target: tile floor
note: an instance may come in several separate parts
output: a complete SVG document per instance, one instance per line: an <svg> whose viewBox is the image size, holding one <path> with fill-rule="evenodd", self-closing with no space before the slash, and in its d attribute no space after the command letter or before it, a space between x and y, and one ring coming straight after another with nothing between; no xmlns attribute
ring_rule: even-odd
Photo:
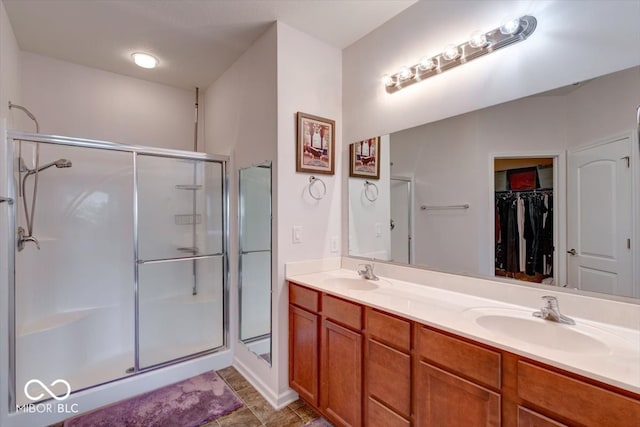
<svg viewBox="0 0 640 427"><path fill-rule="evenodd" d="M229 426L246 427L256 427L260 426L273 427L299 427L320 416L300 399L278 411L274 410L270 405L233 366L217 371L217 372L242 400L245 406L227 416L219 418L202 427L225 427Z"/></svg>

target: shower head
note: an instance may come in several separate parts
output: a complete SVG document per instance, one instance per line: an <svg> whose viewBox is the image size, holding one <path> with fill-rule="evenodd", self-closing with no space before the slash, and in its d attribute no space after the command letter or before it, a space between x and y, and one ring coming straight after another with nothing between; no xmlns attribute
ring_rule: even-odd
<svg viewBox="0 0 640 427"><path fill-rule="evenodd" d="M72 167L72 163L70 160L62 158L50 163L44 165L39 167L38 169L29 170L27 173L29 175L37 173L35 172L40 172L53 166L57 168L67 168Z"/></svg>
<svg viewBox="0 0 640 427"><path fill-rule="evenodd" d="M56 160L54 163L54 165L58 168L68 168L72 166L72 162L70 160L62 158L63 159Z"/></svg>

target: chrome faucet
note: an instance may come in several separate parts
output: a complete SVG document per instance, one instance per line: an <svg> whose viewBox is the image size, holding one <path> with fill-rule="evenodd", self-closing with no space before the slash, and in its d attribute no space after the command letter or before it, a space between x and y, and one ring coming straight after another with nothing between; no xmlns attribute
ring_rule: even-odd
<svg viewBox="0 0 640 427"><path fill-rule="evenodd" d="M558 301L556 297L552 296L541 296L544 302L544 306L540 310L533 313L533 316L541 318L547 320L570 325L575 325L575 321L572 319L560 313Z"/></svg>
<svg viewBox="0 0 640 427"><path fill-rule="evenodd" d="M38 240L33 236L27 235L27 234L26 230L22 227L18 227L18 234L17 245L18 251L22 251L24 249L25 245L27 242L31 242L35 244L38 250L40 250L40 245Z"/></svg>
<svg viewBox="0 0 640 427"><path fill-rule="evenodd" d="M374 274L373 268L374 270L374 265L372 264L360 264L358 269L357 271L359 275L365 279L369 280L373 280L375 281L380 279Z"/></svg>

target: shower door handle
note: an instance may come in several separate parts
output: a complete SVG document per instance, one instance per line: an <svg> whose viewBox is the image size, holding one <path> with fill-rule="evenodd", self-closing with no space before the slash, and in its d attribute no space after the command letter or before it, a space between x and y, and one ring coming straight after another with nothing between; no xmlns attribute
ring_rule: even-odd
<svg viewBox="0 0 640 427"><path fill-rule="evenodd" d="M14 201L13 199L8 197L4 197L0 196L0 203L5 202L6 202L10 205L12 205Z"/></svg>

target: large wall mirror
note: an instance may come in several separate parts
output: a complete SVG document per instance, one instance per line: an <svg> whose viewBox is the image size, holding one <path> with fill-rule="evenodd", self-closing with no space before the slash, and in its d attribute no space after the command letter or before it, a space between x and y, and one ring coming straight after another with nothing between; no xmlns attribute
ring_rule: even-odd
<svg viewBox="0 0 640 427"><path fill-rule="evenodd" d="M382 136L379 151L380 177L373 181L379 190L375 200L366 197L367 186L363 178L349 177L349 255L415 265L455 273L540 283L623 297L640 298L639 202L640 180L638 172L639 156L636 109L640 102L640 67L635 67L513 101Z"/></svg>
<svg viewBox="0 0 640 427"><path fill-rule="evenodd" d="M271 365L271 301L272 279L272 175L271 161L239 170L239 280L239 338L252 352Z"/></svg>

